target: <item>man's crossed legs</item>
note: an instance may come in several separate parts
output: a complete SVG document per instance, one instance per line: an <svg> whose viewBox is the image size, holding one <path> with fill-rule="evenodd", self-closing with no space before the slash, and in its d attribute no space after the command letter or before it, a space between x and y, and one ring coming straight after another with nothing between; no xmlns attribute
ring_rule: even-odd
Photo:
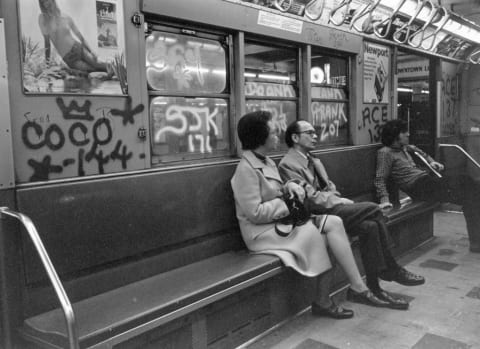
<svg viewBox="0 0 480 349"><path fill-rule="evenodd" d="M379 280L392 281L408 286L420 285L426 282L422 276L411 273L398 264L391 253L392 241L382 213L377 204L370 202L360 202L351 204L339 205L329 210L328 214L336 215L342 218L348 236L358 236L360 251L365 272L367 285L372 292L383 303L373 302L360 294L354 294L350 289L346 299L356 302L374 306L407 310L410 304L401 297L396 296L380 288ZM317 285L321 294L326 294L324 299L325 303L329 302L328 296L332 278L332 273L328 272L319 277Z"/></svg>

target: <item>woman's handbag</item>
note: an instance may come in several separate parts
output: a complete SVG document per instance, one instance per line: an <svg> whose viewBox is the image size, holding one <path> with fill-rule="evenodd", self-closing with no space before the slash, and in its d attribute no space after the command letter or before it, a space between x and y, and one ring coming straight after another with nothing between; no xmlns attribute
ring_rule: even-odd
<svg viewBox="0 0 480 349"><path fill-rule="evenodd" d="M292 232L295 227L303 225L308 222L311 217L311 213L307 208L296 196L290 197L290 194L286 193L283 198L289 210L289 215L286 217L278 221L275 225L275 230L277 234L283 237L288 236Z"/></svg>

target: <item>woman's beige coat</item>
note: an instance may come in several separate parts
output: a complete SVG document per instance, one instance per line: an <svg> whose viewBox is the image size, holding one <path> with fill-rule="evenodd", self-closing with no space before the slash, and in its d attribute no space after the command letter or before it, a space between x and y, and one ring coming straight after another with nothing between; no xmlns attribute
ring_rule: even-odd
<svg viewBox="0 0 480 349"><path fill-rule="evenodd" d="M236 212L243 238L250 251L257 253L264 253L277 255L286 265L295 269L300 273L307 276L315 276L332 267L326 248L325 236L321 234L319 228L310 221L306 224L295 228L288 237L281 237L275 231L275 221L288 215L289 211L285 203L281 198L283 184L275 163L267 156L265 164L250 151L245 151L231 181L236 207Z"/></svg>

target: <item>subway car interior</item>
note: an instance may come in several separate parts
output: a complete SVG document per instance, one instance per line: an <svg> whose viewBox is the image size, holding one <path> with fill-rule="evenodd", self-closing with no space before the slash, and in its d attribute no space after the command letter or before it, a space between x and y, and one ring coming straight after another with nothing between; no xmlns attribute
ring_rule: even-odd
<svg viewBox="0 0 480 349"><path fill-rule="evenodd" d="M480 348L480 209L480 11L480 0L1 0L0 6L0 349L278 348L401 349ZM295 153L303 167L291 176L285 161ZM288 250L300 240L305 241L300 253ZM368 207L372 212L356 216L355 207ZM305 250L312 254L301 270ZM320 254L325 267L314 264Z"/></svg>

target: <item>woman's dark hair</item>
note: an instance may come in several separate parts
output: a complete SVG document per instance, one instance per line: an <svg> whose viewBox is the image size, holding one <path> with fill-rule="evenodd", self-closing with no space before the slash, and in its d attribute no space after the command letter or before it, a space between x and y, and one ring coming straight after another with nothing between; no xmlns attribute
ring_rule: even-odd
<svg viewBox="0 0 480 349"><path fill-rule="evenodd" d="M382 143L386 146L391 146L395 141L398 137L400 133L408 132L408 124L402 120L397 119L395 120L390 120L383 126L381 135L381 139Z"/></svg>
<svg viewBox="0 0 480 349"><path fill-rule="evenodd" d="M245 114L239 121L237 126L237 130L238 136L242 144L242 150L254 150L260 146L264 145L269 135L270 129L268 123L272 118L271 112L261 110Z"/></svg>
<svg viewBox="0 0 480 349"><path fill-rule="evenodd" d="M298 121L299 120L292 122L287 128L285 132L285 141L288 147L290 148L294 146L294 143L292 139L292 135L299 132L300 129Z"/></svg>

